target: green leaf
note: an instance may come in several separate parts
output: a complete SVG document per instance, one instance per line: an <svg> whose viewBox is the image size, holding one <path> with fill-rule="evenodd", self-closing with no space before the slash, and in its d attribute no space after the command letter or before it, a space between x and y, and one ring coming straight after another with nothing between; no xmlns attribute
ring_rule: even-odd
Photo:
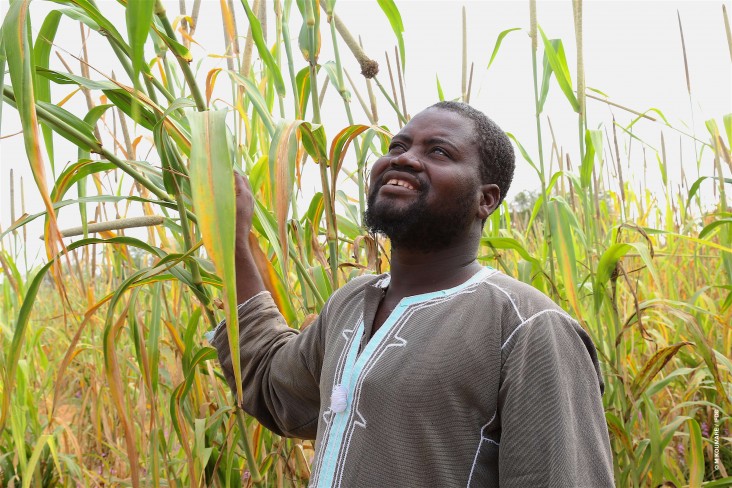
<svg viewBox="0 0 732 488"><path fill-rule="evenodd" d="M732 218L724 218L715 221L707 225L703 228L699 234L699 239L704 239L711 234L714 229L723 225L727 225L732 224Z"/></svg>
<svg viewBox="0 0 732 488"><path fill-rule="evenodd" d="M84 117L84 122L93 128L106 110L114 106L113 104L104 104L92 108ZM87 208L85 203L80 203L79 206L81 221L84 232L84 237L88 237L87 227L88 223L87 212ZM77 183L77 192L79 197L83 197L87 196L86 183L83 179L79 179ZM79 147L77 154L79 160L92 158L89 150Z"/></svg>
<svg viewBox="0 0 732 488"><path fill-rule="evenodd" d="M297 105L299 109L299 115L301 118L305 118L305 116L310 97L311 90L310 85L310 67L305 67L296 73L295 82L297 93L296 95L297 99Z"/></svg>
<svg viewBox="0 0 732 488"><path fill-rule="evenodd" d="M96 30L100 32L103 36L110 38L110 42L114 43L120 48L129 56L131 55L131 48L124 40L112 21L103 15L95 5L92 0L49 0L55 3L58 3L67 7L70 3L85 14L76 19L82 21L86 18L90 19L93 23L87 23L92 29L96 25ZM74 9L60 9L64 14L69 15L69 11Z"/></svg>
<svg viewBox="0 0 732 488"><path fill-rule="evenodd" d="M32 308L39 290L41 284L47 271L52 265L54 261L51 261L40 269L28 287L16 319L12 341L5 362L5 374L3 380L3 390L2 409L0 412L0 433L4 430L10 405L10 401L13 390L18 363L21 356L22 347Z"/></svg>
<svg viewBox="0 0 732 488"><path fill-rule="evenodd" d="M525 234L528 235L528 233L531 229L540 211L543 207L544 203L545 195L550 195L553 188L561 176L565 176L565 172L557 171L551 178L549 183L546 187L546 193L540 193L537 198L536 202L535 202L527 225Z"/></svg>
<svg viewBox="0 0 732 488"><path fill-rule="evenodd" d="M349 126L339 132L333 139L331 145L328 159L330 163L336 169L333 173L332 180L333 186L335 184L338 172L339 172L344 160L346 152L353 139L370 128L370 126L357 124L355 125ZM333 195L335 192L335 186L333 188Z"/></svg>
<svg viewBox="0 0 732 488"><path fill-rule="evenodd" d="M40 458L43 449L52 437L49 435L41 435L37 440L31 456L28 461L25 467L22 478L22 488L29 488L31 484L33 477L32 475Z"/></svg>
<svg viewBox="0 0 732 488"><path fill-rule="evenodd" d="M51 115L62 124L61 125L49 124L57 132L78 147L90 150L98 146L98 142L94 134L93 127L72 113L57 105L43 102L37 102L39 108L43 109L47 113ZM66 131L63 126L74 128L74 132Z"/></svg>
<svg viewBox="0 0 732 488"><path fill-rule="evenodd" d="M547 52L545 49L543 56L542 67L543 65L542 75L542 79L538 104L538 112L542 113L548 94L550 83L549 84L552 72L551 63L550 65ZM555 50L559 49L561 41L557 39L548 40Z"/></svg>
<svg viewBox="0 0 732 488"><path fill-rule="evenodd" d="M436 73L435 78L436 76L436 82L438 97L440 101L444 101L445 99L444 93L441 85L440 82L438 75Z"/></svg>
<svg viewBox="0 0 732 488"><path fill-rule="evenodd" d="M54 10L49 13L45 19L36 39L33 56L36 69L40 68L48 68L51 49L62 14ZM39 77L36 70L35 84L36 94L36 100L51 103L51 94L50 83L48 79ZM48 155L52 170L54 173L54 159L53 140L51 128L42 123L41 128L47 153Z"/></svg>
<svg viewBox="0 0 732 488"><path fill-rule="evenodd" d="M249 79L244 77L233 71L226 70L226 72L234 82L243 87L246 93L260 117L263 122L268 133L271 137L274 133L275 128L273 123L271 114L263 97L256 85Z"/></svg>
<svg viewBox="0 0 732 488"><path fill-rule="evenodd" d="M252 35L260 57L273 77L274 85L280 97L285 97L286 91L284 81L278 65L265 43L262 31L262 25L252 11L247 0L241 0L243 6L250 24Z"/></svg>
<svg viewBox="0 0 732 488"><path fill-rule="evenodd" d="M70 165L60 174L55 183L51 193L51 197L54 202L60 201L73 184L91 174L115 169L117 167L114 164L107 161L95 161L88 159L82 159Z"/></svg>
<svg viewBox="0 0 732 488"><path fill-rule="evenodd" d="M690 188L687 199L687 208L691 203L692 199L697 193L702 182L707 179L712 179L719 180L719 177L715 176L703 176L694 181ZM727 184L732 184L732 178L724 178L723 181Z"/></svg>
<svg viewBox="0 0 732 488"><path fill-rule="evenodd" d="M579 103L574 93L572 85L571 78L562 42L561 40L556 40L556 43L550 42L547 38L542 29L538 27L543 40L545 52L553 73L561 89L572 106L575 112L579 112Z"/></svg>
<svg viewBox="0 0 732 488"><path fill-rule="evenodd" d="M580 181L582 189L588 189L592 182L592 176L596 159L600 162L603 152L603 147L602 132L598 130L593 130L587 129L585 135L585 140L586 152L580 168Z"/></svg>
<svg viewBox="0 0 732 488"><path fill-rule="evenodd" d="M499 34L496 41L489 61L486 69L489 69L499 51L501 44L503 40L509 33L513 31L520 30L520 28L511 28L503 31Z"/></svg>
<svg viewBox="0 0 732 488"><path fill-rule="evenodd" d="M152 300L152 309L150 315L148 330L147 341L148 363L152 365L159 365L160 353L161 317L162 314L161 307L162 300L157 298L162 296L162 283L156 283L153 288L153 296L156 298ZM158 388L159 372L159 367L151 367L151 386L152 394L156 396Z"/></svg>
<svg viewBox="0 0 732 488"><path fill-rule="evenodd" d="M175 39L168 36L162 31L153 24L153 28L154 28L157 35L164 45L178 57L190 63L193 59L189 49Z"/></svg>
<svg viewBox="0 0 732 488"><path fill-rule="evenodd" d="M315 162L323 161L327 161L327 153L326 148L327 140L324 128L321 124L316 126L309 123L303 123L298 125L299 132L300 132L303 145L305 149Z"/></svg>
<svg viewBox="0 0 732 488"><path fill-rule="evenodd" d="M234 255L235 249L236 210L234 193L233 156L230 151L226 121L226 111L190 112L191 139L190 176L192 196L200 229L207 252L211 257L224 284L226 319L226 324L235 379L237 386L236 397L239 404L242 400L241 373L238 343L239 329L237 314L236 281Z"/></svg>
<svg viewBox="0 0 732 488"><path fill-rule="evenodd" d="M1 31L0 33L0 127L2 127L2 109L4 104L2 98L4 94L5 79L6 67L6 57L3 36Z"/></svg>
<svg viewBox="0 0 732 488"><path fill-rule="evenodd" d="M405 70L405 52L403 36L404 27L400 13L396 5L393 0L377 0L379 5L389 21L398 41L402 70Z"/></svg>
<svg viewBox="0 0 732 488"><path fill-rule="evenodd" d="M337 65L333 61L329 61L320 66L316 67L316 72L318 72L321 66L325 70L331 84L340 92L342 88L339 83L338 70ZM309 74L309 68L307 68L308 72Z"/></svg>
<svg viewBox="0 0 732 488"><path fill-rule="evenodd" d="M670 346L659 349L646 363L641 370L636 376L631 385L631 390L633 397L638 398L645 393L647 389L656 375L676 354L683 347L687 345L693 345L693 342L680 342Z"/></svg>
<svg viewBox="0 0 732 488"><path fill-rule="evenodd" d="M190 390L197 371L197 367L203 362L213 360L217 358L217 350L211 347L201 347L192 358L188 366L188 371L180 397L181 400L185 398Z"/></svg>
<svg viewBox="0 0 732 488"><path fill-rule="evenodd" d="M279 242L283 249L288 249L287 221L292 195L298 148L296 133L298 127L303 121L280 121L270 143L269 152L270 180L273 186L274 207L278 228ZM282 276L287 276L287 254L283 254L285 260L280 263Z"/></svg>
<svg viewBox="0 0 732 488"><path fill-rule="evenodd" d="M136 122L146 129L152 131L157 119L154 113L149 110L139 103L128 91L121 89L105 90L104 93L113 104Z"/></svg>
<svg viewBox="0 0 732 488"><path fill-rule="evenodd" d="M69 73L59 72L44 67L37 68L38 77L43 77L58 84L74 84L82 86L91 90L114 90L119 89L119 86L110 81L97 81L93 80Z"/></svg>
<svg viewBox="0 0 732 488"><path fill-rule="evenodd" d="M727 137L727 142L728 148L732 148L732 113L728 113L723 116L723 124L725 128L725 132Z"/></svg>
<svg viewBox="0 0 732 488"><path fill-rule="evenodd" d="M67 8L63 8L58 10L59 12L73 20L79 21L80 22L87 26L92 30L97 31L97 32L101 30L100 26L95 22L82 10L75 7L71 7Z"/></svg>
<svg viewBox="0 0 732 488"><path fill-rule="evenodd" d="M660 486L663 478L663 466L660 428L658 411L648 399L644 396L645 412L645 418L649 432L651 462L652 486Z"/></svg>
<svg viewBox="0 0 732 488"><path fill-rule="evenodd" d="M732 476L722 478L712 481L704 482L701 486L705 488L727 488L732 485Z"/></svg>
<svg viewBox="0 0 732 488"><path fill-rule="evenodd" d="M688 419L690 445L688 452L687 463L689 470L689 487L695 487L702 486L705 470L703 443L700 427L698 423L695 419Z"/></svg>
<svg viewBox="0 0 732 488"><path fill-rule="evenodd" d="M564 291L573 311L578 319L582 319L582 310L579 299L579 284L577 278L577 264L573 236L569 225L571 212L564 203L557 199L554 199L548 203L548 219L552 237L551 244L557 257L558 269L563 279Z"/></svg>
<svg viewBox="0 0 732 488"><path fill-rule="evenodd" d="M51 201L48 193L45 162L42 154L34 89L35 79L35 70L32 62L33 52L31 40L30 17L28 11L30 0L17 0L11 3L3 23L1 32L12 88L3 87L3 97L8 92L12 92L21 123L25 150L34 179L44 205L49 214L51 229L48 240L53 248L58 237L56 224Z"/></svg>
<svg viewBox="0 0 732 488"><path fill-rule="evenodd" d="M541 179L541 172L535 164L525 149L515 136L511 133L506 132L507 136L515 143L519 150L519 151L523 157L536 172Z"/></svg>
<svg viewBox="0 0 732 488"><path fill-rule="evenodd" d="M481 243L499 249L507 249L515 251L524 259L533 265L540 266L539 260L532 256L518 240L512 238L502 237L486 237L481 239Z"/></svg>
<svg viewBox="0 0 732 488"><path fill-rule="evenodd" d="M156 0L132 0L127 2L125 12L129 44L131 49L131 57L134 74L134 82L137 86L139 73L142 69L145 63L144 54L144 48L153 18Z"/></svg>
<svg viewBox="0 0 732 488"><path fill-rule="evenodd" d="M606 293L606 288L614 273L618 262L631 251L636 251L645 265L649 270L654 281L658 284L660 280L653 264L651 255L647 245L641 242L633 243L618 243L614 244L604 251L600 259L597 266L593 290L595 301L595 311L598 312Z"/></svg>

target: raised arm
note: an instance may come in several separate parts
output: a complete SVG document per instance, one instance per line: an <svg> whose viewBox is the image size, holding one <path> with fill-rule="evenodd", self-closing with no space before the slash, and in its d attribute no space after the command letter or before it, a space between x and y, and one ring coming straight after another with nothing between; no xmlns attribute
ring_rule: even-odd
<svg viewBox="0 0 732 488"><path fill-rule="evenodd" d="M235 256L236 270L237 301L240 305L265 289L264 285L253 258L249 242L249 236L251 231L254 208L254 199L249 182L245 177L235 173L236 209L237 214L236 233L236 252Z"/></svg>
<svg viewBox="0 0 732 488"><path fill-rule="evenodd" d="M264 285L251 253L249 238L252 222L254 200L249 183L244 177L236 175L237 213L236 246L236 263L239 328L239 341L243 394L243 409L258 419L264 426L282 435L304 438L315 438L320 401L319 381L323 353L322 349L321 330L323 326L323 314L301 334L288 326ZM235 391L236 387L224 322L217 329L211 342L217 350L224 375L230 388Z"/></svg>

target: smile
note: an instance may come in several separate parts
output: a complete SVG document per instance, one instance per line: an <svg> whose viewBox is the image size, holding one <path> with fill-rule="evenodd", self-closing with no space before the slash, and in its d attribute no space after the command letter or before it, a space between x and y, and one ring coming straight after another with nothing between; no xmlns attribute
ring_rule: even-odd
<svg viewBox="0 0 732 488"><path fill-rule="evenodd" d="M411 190L415 190L415 187L409 183L403 180L393 178L386 182L386 185L397 186L398 186Z"/></svg>

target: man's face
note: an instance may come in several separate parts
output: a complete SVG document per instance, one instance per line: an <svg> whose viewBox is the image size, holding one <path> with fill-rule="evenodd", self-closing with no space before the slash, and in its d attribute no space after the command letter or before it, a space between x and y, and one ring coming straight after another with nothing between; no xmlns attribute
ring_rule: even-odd
<svg viewBox="0 0 732 488"><path fill-rule="evenodd" d="M474 140L474 125L472 121L455 112L434 108L430 108L418 114L392 139L389 152L378 160L372 167L368 203L365 222L369 230L387 235L395 248L422 251L432 251L442 249L461 239L465 239L476 223L480 224L478 210L481 199L480 160L477 145Z"/></svg>

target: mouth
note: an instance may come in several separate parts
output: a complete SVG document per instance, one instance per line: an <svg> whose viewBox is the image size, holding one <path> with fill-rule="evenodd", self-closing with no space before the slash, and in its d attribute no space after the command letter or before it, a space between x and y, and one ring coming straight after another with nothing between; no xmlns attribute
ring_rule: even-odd
<svg viewBox="0 0 732 488"><path fill-rule="evenodd" d="M400 179L393 178L386 182L385 185L397 186L405 188L409 190L415 190L415 188L409 183L403 180L398 180Z"/></svg>
<svg viewBox="0 0 732 488"><path fill-rule="evenodd" d="M418 179L413 175L406 173L392 171L385 174L382 178L383 183L381 188L388 188L394 190L398 188L411 191L416 191L420 190L421 186Z"/></svg>

